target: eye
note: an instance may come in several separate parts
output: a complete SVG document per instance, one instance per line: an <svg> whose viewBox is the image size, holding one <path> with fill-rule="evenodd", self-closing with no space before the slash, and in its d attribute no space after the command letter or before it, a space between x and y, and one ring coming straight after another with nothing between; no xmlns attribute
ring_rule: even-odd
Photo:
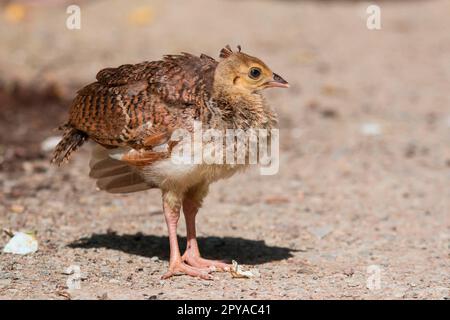
<svg viewBox="0 0 450 320"><path fill-rule="evenodd" d="M249 77L256 80L257 79L261 76L261 69L256 67L254 67L249 70Z"/></svg>

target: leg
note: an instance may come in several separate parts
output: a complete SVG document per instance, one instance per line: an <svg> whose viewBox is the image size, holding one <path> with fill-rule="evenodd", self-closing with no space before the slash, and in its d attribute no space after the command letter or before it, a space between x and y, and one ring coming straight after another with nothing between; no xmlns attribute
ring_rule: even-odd
<svg viewBox="0 0 450 320"><path fill-rule="evenodd" d="M199 206L196 201L186 198L183 202L183 211L185 216L187 233L187 245L186 250L181 259L191 266L199 268L208 268L212 271L218 270L223 271L228 271L231 266L223 262L214 260L210 260L202 258L200 254L196 237L196 233L195 218L199 208Z"/></svg>
<svg viewBox="0 0 450 320"><path fill-rule="evenodd" d="M196 277L199 277L203 279L212 279L212 278L207 271L188 265L183 262L181 258L178 244L177 233L177 224L179 219L180 213L180 205L176 203L170 195L165 194L163 197L163 205L165 218L168 229L169 236L170 250L170 254L169 271L161 278L165 279L169 278L175 275L185 274Z"/></svg>

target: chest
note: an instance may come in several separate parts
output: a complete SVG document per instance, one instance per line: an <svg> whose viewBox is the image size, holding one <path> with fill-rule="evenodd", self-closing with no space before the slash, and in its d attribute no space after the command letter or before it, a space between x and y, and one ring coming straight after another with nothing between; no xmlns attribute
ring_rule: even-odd
<svg viewBox="0 0 450 320"><path fill-rule="evenodd" d="M173 162L173 159L165 159L155 163L150 166L142 168L142 176L149 182L157 185L161 188L172 189L183 191L188 189L193 186L200 184L210 184L216 181L230 177L239 171L243 170L248 166L244 165L228 165L224 164L220 165L214 164L185 164Z"/></svg>

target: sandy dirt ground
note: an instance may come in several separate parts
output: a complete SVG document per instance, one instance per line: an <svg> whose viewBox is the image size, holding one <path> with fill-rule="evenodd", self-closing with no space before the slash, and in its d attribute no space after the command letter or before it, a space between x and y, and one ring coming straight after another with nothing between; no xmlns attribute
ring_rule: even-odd
<svg viewBox="0 0 450 320"><path fill-rule="evenodd" d="M25 4L13 13L0 6L0 228L36 232L40 250L27 256L0 253L0 299L407 299L448 299L450 295L449 231L450 220L450 1L381 1L382 29L374 32L366 28L366 2L354 1L113 1L81 1L82 30L65 29L66 5L51 0L42 6ZM69 164L59 169L49 165L50 152L41 150L42 140L59 133L52 130L64 121L74 90L92 81L100 68L161 58L162 54L184 51L214 55L227 43L259 57L291 83L291 89L267 92L267 98L279 113L281 133L279 174L262 177L256 168L214 185L198 218L201 250L206 257L237 261L246 268L257 268L261 276L250 279L233 279L229 273L215 273L213 282L183 276L160 280L168 265L168 240L158 190L126 195L111 195L96 190L94 182L88 178L89 144L81 149ZM81 289L68 289L67 267L80 266ZM180 244L184 247L185 227L180 223ZM9 241L7 233L1 233L0 248Z"/></svg>

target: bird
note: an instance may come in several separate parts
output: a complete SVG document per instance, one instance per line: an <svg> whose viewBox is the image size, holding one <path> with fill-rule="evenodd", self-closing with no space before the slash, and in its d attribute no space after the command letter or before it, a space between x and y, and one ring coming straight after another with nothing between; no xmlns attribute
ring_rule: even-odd
<svg viewBox="0 0 450 320"><path fill-rule="evenodd" d="M171 158L181 141L172 138L177 129L189 133L194 132L196 122L204 129L231 130L248 130L254 128L270 130L277 127L277 114L265 99L262 92L267 88L288 88L288 82L274 72L260 59L243 52L240 45L234 52L228 44L220 50L218 61L206 54L196 55L185 53L164 55L161 60L122 65L116 68L101 69L96 76L96 81L78 91L69 109L69 120L59 128L64 131L61 140L55 148L51 162L60 165L67 162L74 152L88 140L92 140L96 145L92 152L89 176L97 180L97 188L112 193L131 193L156 188L161 190L163 210L169 236L170 254L168 271L161 278L166 279L176 275L187 275L202 279L212 279L212 271L229 271L231 266L223 261L202 258L196 237L196 216L213 182L229 177L247 168L249 164L205 163L178 163ZM186 251L181 255L177 235L177 226L182 211L185 219L187 235Z"/></svg>

